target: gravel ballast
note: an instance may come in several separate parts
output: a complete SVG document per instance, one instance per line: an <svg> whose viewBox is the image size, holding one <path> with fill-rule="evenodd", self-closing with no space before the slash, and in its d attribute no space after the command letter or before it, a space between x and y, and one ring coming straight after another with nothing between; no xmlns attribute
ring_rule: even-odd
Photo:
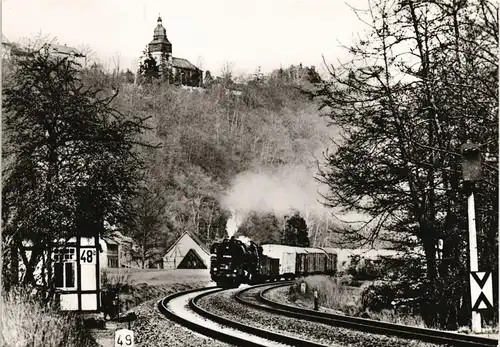
<svg viewBox="0 0 500 347"><path fill-rule="evenodd" d="M189 308L189 301L202 293L200 292L195 292L175 298L169 301L167 305L167 309L177 315L189 321L213 330L223 332L224 334L233 336L241 339L245 341L252 341L252 342L267 346L280 347L286 347L287 345L270 340L257 336L238 330L228 327L212 321L196 313Z"/></svg>
<svg viewBox="0 0 500 347"><path fill-rule="evenodd" d="M158 307L159 298L145 302L134 309L139 318L134 322L133 327L135 338L135 345L139 347L143 346L180 347L184 346L189 347L206 346L211 347L229 347L230 345L196 333L171 321L159 312Z"/></svg>
<svg viewBox="0 0 500 347"><path fill-rule="evenodd" d="M283 334L327 345L338 346L363 346L370 347L389 346L428 347L440 345L376 334L371 334L359 331L338 327L333 327L328 325L290 318L251 308L243 304L237 303L233 296L239 290L229 290L206 297L199 301L199 305L210 312L241 323ZM250 291L254 293L262 289L258 288Z"/></svg>

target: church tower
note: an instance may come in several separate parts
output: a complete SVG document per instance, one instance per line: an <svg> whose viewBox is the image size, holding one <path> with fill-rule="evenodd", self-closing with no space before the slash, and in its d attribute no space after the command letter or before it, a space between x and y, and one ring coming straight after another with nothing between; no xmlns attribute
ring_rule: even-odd
<svg viewBox="0 0 500 347"><path fill-rule="evenodd" d="M151 54L155 59L160 68L160 73L163 73L164 68L170 69L172 62L172 44L167 40L166 30L163 26L161 17L158 17L157 26L154 31L153 40L149 43L148 47Z"/></svg>

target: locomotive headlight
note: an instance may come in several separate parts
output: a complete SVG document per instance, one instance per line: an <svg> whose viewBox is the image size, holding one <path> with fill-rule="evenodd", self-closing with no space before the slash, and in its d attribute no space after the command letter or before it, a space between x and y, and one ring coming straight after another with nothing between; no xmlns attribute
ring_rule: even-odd
<svg viewBox="0 0 500 347"><path fill-rule="evenodd" d="M213 268L213 271L217 271L218 269L217 268Z"/></svg>

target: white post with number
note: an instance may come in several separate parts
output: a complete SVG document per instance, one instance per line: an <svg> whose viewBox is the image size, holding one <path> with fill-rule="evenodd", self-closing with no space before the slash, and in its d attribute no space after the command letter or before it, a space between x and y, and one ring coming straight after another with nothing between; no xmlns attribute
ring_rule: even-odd
<svg viewBox="0 0 500 347"><path fill-rule="evenodd" d="M474 197L475 181L479 181L481 178L481 154L479 145L468 142L461 146L462 155L463 159L462 164L462 170L464 185L468 191L467 203L468 217L469 249L470 271L473 272L478 272L478 253L476 235L476 229L475 210ZM472 310L471 315L472 331L476 333L480 333L482 329L481 324L481 314L473 309L474 302L471 302ZM471 301L473 300L472 295L472 283L470 283L471 289Z"/></svg>
<svg viewBox="0 0 500 347"><path fill-rule="evenodd" d="M134 341L134 334L132 330L124 329L120 329L115 332L115 347L133 347L135 346Z"/></svg>

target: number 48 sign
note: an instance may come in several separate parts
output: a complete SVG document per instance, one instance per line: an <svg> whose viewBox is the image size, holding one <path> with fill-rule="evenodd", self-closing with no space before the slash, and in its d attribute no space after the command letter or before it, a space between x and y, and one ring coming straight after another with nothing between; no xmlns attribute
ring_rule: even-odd
<svg viewBox="0 0 500 347"><path fill-rule="evenodd" d="M95 264L96 262L96 251L95 249L83 248L81 249L80 250L80 262L83 264Z"/></svg>
<svg viewBox="0 0 500 347"><path fill-rule="evenodd" d="M120 329L115 332L115 347L123 347L125 346L130 347L134 347L134 334L132 330L124 329Z"/></svg>

